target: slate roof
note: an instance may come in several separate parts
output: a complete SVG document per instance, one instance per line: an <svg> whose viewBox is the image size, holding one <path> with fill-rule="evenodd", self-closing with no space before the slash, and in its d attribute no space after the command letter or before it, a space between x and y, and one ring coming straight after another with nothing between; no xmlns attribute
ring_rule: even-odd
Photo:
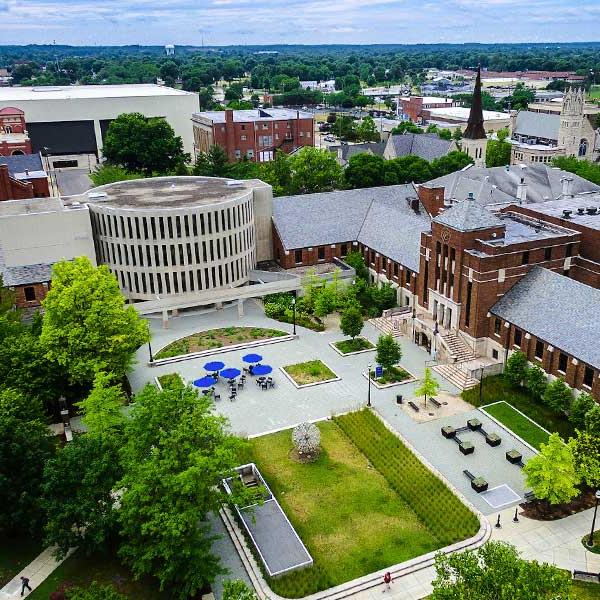
<svg viewBox="0 0 600 600"><path fill-rule="evenodd" d="M34 154L15 155L7 156L0 156L0 165L5 164L8 166L9 175L14 178L16 174L23 173L27 170L31 172L44 171L44 168L40 154Z"/></svg>
<svg viewBox="0 0 600 600"><path fill-rule="evenodd" d="M471 197L455 204L434 218L434 222L447 226L462 232L475 231L504 225L503 221L492 213L486 208Z"/></svg>
<svg viewBox="0 0 600 600"><path fill-rule="evenodd" d="M560 123L560 114L553 114L541 113L530 111L521 111L517 114L515 127L513 133L529 137L542 138L553 140L558 140L558 134Z"/></svg>
<svg viewBox="0 0 600 600"><path fill-rule="evenodd" d="M419 214L411 208L406 198L417 198L413 185L396 185L392 186L273 198L273 220L279 236L286 250L353 241L358 241L415 272L419 271L419 249L421 232L430 230L431 220L421 204Z"/></svg>
<svg viewBox="0 0 600 600"><path fill-rule="evenodd" d="M348 162L352 156L367 152L373 153L374 155L383 156L386 145L386 142L372 142L370 143L344 144L328 146L330 151L336 153L336 157L340 157L344 165Z"/></svg>
<svg viewBox="0 0 600 600"><path fill-rule="evenodd" d="M3 284L7 287L47 282L51 280L52 264L47 264L43 263L30 265L11 267L0 264L0 273L3 279Z"/></svg>
<svg viewBox="0 0 600 600"><path fill-rule="evenodd" d="M429 161L445 156L452 149L454 142L451 140L446 140L439 138L437 134L423 134L405 133L407 134L394 135L390 136L391 142L395 157L401 157L409 155L415 155Z"/></svg>
<svg viewBox="0 0 600 600"><path fill-rule="evenodd" d="M522 177L527 186L527 195L525 204L538 203L559 198L562 193L562 186L561 179L566 176L573 178L572 190L575 195L585 192L600 191L600 186L569 172L542 164L524 166L518 165L512 165L508 167L494 167L490 168L470 166L464 169L429 181L422 185L429 187L445 186L445 197L450 199L454 198L460 200L466 198L469 192L473 192L476 200L485 205L514 203L519 183Z"/></svg>
<svg viewBox="0 0 600 600"><path fill-rule="evenodd" d="M555 272L539 267L535 267L516 284L490 309L491 313L507 321L575 358L595 368L600 369L600 346L597 341L600 337L600 321L594 317L593 313L596 307L600 306L600 291Z"/></svg>

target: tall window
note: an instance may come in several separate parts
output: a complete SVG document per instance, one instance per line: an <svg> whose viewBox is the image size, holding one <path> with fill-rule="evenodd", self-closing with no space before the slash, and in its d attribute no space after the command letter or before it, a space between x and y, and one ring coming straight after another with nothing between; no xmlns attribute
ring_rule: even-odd
<svg viewBox="0 0 600 600"><path fill-rule="evenodd" d="M558 369L562 372L566 372L567 368L568 360L567 354L561 353L559 355Z"/></svg>
<svg viewBox="0 0 600 600"><path fill-rule="evenodd" d="M499 318L495 318L494 323L494 333L496 336L500 336L501 328L501 321Z"/></svg>
<svg viewBox="0 0 600 600"><path fill-rule="evenodd" d="M544 346L543 342L539 340L536 341L535 350L535 357L541 359L543 358Z"/></svg>
<svg viewBox="0 0 600 600"><path fill-rule="evenodd" d="M544 251L544 260L549 261L547 260L551 260L552 256L552 247L546 247Z"/></svg>
<svg viewBox="0 0 600 600"><path fill-rule="evenodd" d="M24 292L25 300L28 302L35 301L36 299L35 288L32 286L28 286L24 288Z"/></svg>
<svg viewBox="0 0 600 600"><path fill-rule="evenodd" d="M522 343L522 331L519 329L515 328L514 335L514 343L515 345L520 347Z"/></svg>
<svg viewBox="0 0 600 600"><path fill-rule="evenodd" d="M525 251L522 255L522 264L524 265L529 263L529 251Z"/></svg>
<svg viewBox="0 0 600 600"><path fill-rule="evenodd" d="M302 250L295 250L295 263L298 264L302 263Z"/></svg>
<svg viewBox="0 0 600 600"><path fill-rule="evenodd" d="M593 369L589 367L585 367L583 380L583 384L589 387L592 387L593 381L594 373Z"/></svg>
<svg viewBox="0 0 600 600"><path fill-rule="evenodd" d="M325 260L325 249L323 246L319 246L321 247L318 247L318 260Z"/></svg>

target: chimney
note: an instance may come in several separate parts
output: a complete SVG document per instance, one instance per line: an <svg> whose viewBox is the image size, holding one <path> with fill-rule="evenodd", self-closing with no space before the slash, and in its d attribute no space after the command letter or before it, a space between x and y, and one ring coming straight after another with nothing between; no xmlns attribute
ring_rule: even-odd
<svg viewBox="0 0 600 600"><path fill-rule="evenodd" d="M30 174L29 169L25 169L25 175L28 177Z"/></svg>
<svg viewBox="0 0 600 600"><path fill-rule="evenodd" d="M236 144L234 124L234 111L231 109L225 109L225 125L226 145L226 149L228 157L231 161L235 160L235 152ZM257 153L255 151L255 156Z"/></svg>
<svg viewBox="0 0 600 600"><path fill-rule="evenodd" d="M562 197L569 198L573 197L573 177L561 177L562 189Z"/></svg>
<svg viewBox="0 0 600 600"><path fill-rule="evenodd" d="M527 185L525 182L523 177L521 177L520 181L517 187L517 191L516 195L517 199L519 202L519 204L524 204L526 203L527 191Z"/></svg>

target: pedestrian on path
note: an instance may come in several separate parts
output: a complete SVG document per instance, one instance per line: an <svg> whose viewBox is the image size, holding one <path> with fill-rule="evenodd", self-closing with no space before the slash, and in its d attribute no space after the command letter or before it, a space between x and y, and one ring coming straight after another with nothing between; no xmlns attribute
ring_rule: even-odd
<svg viewBox="0 0 600 600"><path fill-rule="evenodd" d="M25 590L26 589L29 591L33 591L30 585L29 584L30 579L24 576L20 577L22 583L21 596L24 596Z"/></svg>
<svg viewBox="0 0 600 600"><path fill-rule="evenodd" d="M385 586L384 590L381 591L384 592L392 590L390 585L392 581L392 578L390 572L386 572L384 575L384 582Z"/></svg>

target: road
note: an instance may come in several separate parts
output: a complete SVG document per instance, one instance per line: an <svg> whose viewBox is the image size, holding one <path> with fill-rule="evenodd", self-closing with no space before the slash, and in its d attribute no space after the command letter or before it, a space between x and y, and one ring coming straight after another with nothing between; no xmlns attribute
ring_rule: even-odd
<svg viewBox="0 0 600 600"><path fill-rule="evenodd" d="M62 170L58 169L53 172L57 183L59 194L62 196L67 196L80 194L88 190L92 187L92 183L89 177L89 169L66 169Z"/></svg>

